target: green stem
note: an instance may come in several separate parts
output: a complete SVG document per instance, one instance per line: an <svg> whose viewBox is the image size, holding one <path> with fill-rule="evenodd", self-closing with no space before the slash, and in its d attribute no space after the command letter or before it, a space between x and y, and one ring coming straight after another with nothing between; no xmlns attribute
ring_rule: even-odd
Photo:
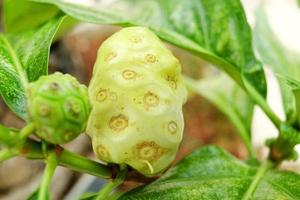
<svg viewBox="0 0 300 200"><path fill-rule="evenodd" d="M4 150L0 151L0 163L11 158L15 156L15 154L8 149L2 149Z"/></svg>
<svg viewBox="0 0 300 200"><path fill-rule="evenodd" d="M55 153L52 152L52 153L48 155L47 159L47 163L43 176L39 192L38 196L38 200L44 200L49 199L49 189L52 179L53 176L58 163Z"/></svg>
<svg viewBox="0 0 300 200"><path fill-rule="evenodd" d="M263 177L269 169L273 167L273 163L268 160L261 165L254 177L252 181L250 186L244 195L242 199L243 200L251 200L254 198L252 197L258 185Z"/></svg>
<svg viewBox="0 0 300 200"><path fill-rule="evenodd" d="M35 125L32 123L30 123L26 125L20 132L19 137L20 139L24 139L26 138L35 131Z"/></svg>
<svg viewBox="0 0 300 200"><path fill-rule="evenodd" d="M116 200L120 198L124 193L125 192L116 192L112 194L106 199L109 200Z"/></svg>
<svg viewBox="0 0 300 200"><path fill-rule="evenodd" d="M99 163L82 156L79 155L66 150L59 146L55 146L53 149L53 147L47 150L49 155L52 151L53 153L54 151L58 158L58 165L66 167L79 172L85 173L101 178L111 178L111 169L107 166L105 166ZM45 155L43 151L41 143L33 141L29 139L24 143L25 144L21 147L17 147L19 148L15 150L21 156L25 157L29 159L45 159Z"/></svg>
<svg viewBox="0 0 300 200"><path fill-rule="evenodd" d="M98 194L96 200L102 200L106 199L111 192L117 187L124 182L127 172L127 168L128 167L124 166L119 173L116 178L104 186Z"/></svg>
<svg viewBox="0 0 300 200"><path fill-rule="evenodd" d="M252 85L246 78L243 78L243 80L246 90L251 98L252 98L257 105L260 106L260 107L273 123L277 128L278 130L280 129L280 125L283 123L281 119L276 115L263 97L257 91Z"/></svg>
<svg viewBox="0 0 300 200"><path fill-rule="evenodd" d="M108 167L99 163L86 158L82 156L78 155L66 150L64 150L59 159L59 164L68 168L70 168L76 171L87 173L91 175L96 176L100 178L110 178L111 176L111 169Z"/></svg>

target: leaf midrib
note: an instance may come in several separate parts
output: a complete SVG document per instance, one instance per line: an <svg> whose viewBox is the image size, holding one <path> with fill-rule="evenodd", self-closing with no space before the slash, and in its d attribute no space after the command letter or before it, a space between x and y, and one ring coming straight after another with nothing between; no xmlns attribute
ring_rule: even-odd
<svg viewBox="0 0 300 200"><path fill-rule="evenodd" d="M258 186L265 175L271 168L273 166L271 162L269 161L265 161L258 169L249 186L249 187L246 192L245 192L243 197L242 200L252 200L253 194L255 193L257 186Z"/></svg>
<svg viewBox="0 0 300 200"><path fill-rule="evenodd" d="M0 38L4 43L7 48L8 52L10 55L12 59L14 65L15 70L19 76L20 77L20 81L24 89L27 88L28 82L27 77L24 71L21 63L17 55L12 47L10 43L7 39L2 33L0 36Z"/></svg>

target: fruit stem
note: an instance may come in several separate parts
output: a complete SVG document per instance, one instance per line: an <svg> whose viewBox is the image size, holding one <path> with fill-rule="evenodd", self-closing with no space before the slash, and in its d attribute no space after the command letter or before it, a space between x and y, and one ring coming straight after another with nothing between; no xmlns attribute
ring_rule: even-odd
<svg viewBox="0 0 300 200"><path fill-rule="evenodd" d="M281 125L283 122L274 112L265 99L262 95L258 93L258 92L253 86L247 79L243 77L243 81L247 92L252 99L263 111L269 118L279 131Z"/></svg>
<svg viewBox="0 0 300 200"><path fill-rule="evenodd" d="M120 171L115 179L114 179L104 186L98 194L96 200L102 200L106 199L111 192L117 187L123 183L126 177L127 171L127 166L125 165L120 165Z"/></svg>
<svg viewBox="0 0 300 200"><path fill-rule="evenodd" d="M0 163L11 158L15 156L15 154L8 149L2 149L4 150L0 151Z"/></svg>
<svg viewBox="0 0 300 200"><path fill-rule="evenodd" d="M20 139L24 139L26 138L35 131L35 125L32 123L27 124L22 130L21 130L19 135Z"/></svg>
<svg viewBox="0 0 300 200"><path fill-rule="evenodd" d="M58 164L58 161L55 153L53 152L51 152L47 157L46 162L47 160L47 163L43 176L39 192L38 196L38 200L42 200L49 199L49 189L52 179L53 176L56 168Z"/></svg>
<svg viewBox="0 0 300 200"><path fill-rule="evenodd" d="M89 159L85 157L71 152L57 145L58 146L49 146L47 150L48 156L52 151L56 154L58 161L58 165L66 167L79 172L85 173L101 178L111 178L112 175L110 167L105 166L99 163ZM29 159L46 159L44 151L43 153L42 143L34 141L30 139L27 139L22 146L18 146L14 151L21 156L25 157Z"/></svg>

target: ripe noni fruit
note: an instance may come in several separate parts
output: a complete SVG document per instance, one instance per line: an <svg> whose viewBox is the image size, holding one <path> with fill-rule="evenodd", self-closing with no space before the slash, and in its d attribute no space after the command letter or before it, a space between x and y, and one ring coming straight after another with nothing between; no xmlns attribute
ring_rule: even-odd
<svg viewBox="0 0 300 200"><path fill-rule="evenodd" d="M182 139L183 128L184 124L182 110L182 106L186 99L187 93L181 75L181 67L179 62L166 47L155 34L148 29L143 27L132 27L125 28L114 34L104 42L98 51L97 59L95 64L92 78L88 89L92 108L87 127L87 133L91 136L93 145L94 152L100 160L110 163L127 164L141 173L147 176L153 176L165 170L175 158L179 146Z"/></svg>

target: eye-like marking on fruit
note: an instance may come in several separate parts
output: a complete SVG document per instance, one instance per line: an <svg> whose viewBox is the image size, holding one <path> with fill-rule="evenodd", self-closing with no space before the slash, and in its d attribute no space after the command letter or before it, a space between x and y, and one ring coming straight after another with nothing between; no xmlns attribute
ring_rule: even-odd
<svg viewBox="0 0 300 200"><path fill-rule="evenodd" d="M155 161L161 157L166 151L166 150L157 144L156 143L155 141L145 141L138 143L133 149L135 152L137 158L141 160L146 160L150 162L151 163Z"/></svg>
<svg viewBox="0 0 300 200"><path fill-rule="evenodd" d="M170 76L167 76L166 81L167 79L168 84L172 89L176 89L177 87L177 80L174 78Z"/></svg>
<svg viewBox="0 0 300 200"><path fill-rule="evenodd" d="M49 105L43 104L41 105L40 105L39 109L39 113L41 117L45 117L50 115L51 113L51 107Z"/></svg>
<svg viewBox="0 0 300 200"><path fill-rule="evenodd" d="M121 115L113 116L109 121L109 126L111 129L112 130L116 132L119 132L125 129L128 125L128 120L124 115L120 114Z"/></svg>
<svg viewBox="0 0 300 200"><path fill-rule="evenodd" d="M142 38L137 35L132 36L130 37L130 41L134 43L140 43L142 40Z"/></svg>
<svg viewBox="0 0 300 200"><path fill-rule="evenodd" d="M111 92L109 93L110 97L109 95L111 101L116 101L118 97L116 93L115 92Z"/></svg>
<svg viewBox="0 0 300 200"><path fill-rule="evenodd" d="M159 38L148 29L143 27L132 27L125 28L116 33L105 41L98 51L99 57L95 63L93 76L89 86L89 96L93 105L87 128L87 134L91 136L95 153L100 160L110 163L117 163L128 164L134 169L146 176L153 176L160 173L166 169L174 159L182 138L183 130L182 105L185 101L187 93L181 78L179 62L159 39ZM107 61L115 58L115 54L110 54L118 49L118 59L113 62Z"/></svg>
<svg viewBox="0 0 300 200"><path fill-rule="evenodd" d="M154 55L149 53L145 55L145 60L146 62L151 64L157 62L157 57Z"/></svg>
<svg viewBox="0 0 300 200"><path fill-rule="evenodd" d="M68 142L72 140L80 134L85 129L90 109L90 104L88 98L87 89L85 86L78 83L75 78L69 75L56 72L52 75L40 77L36 82L30 83L28 90L30 91L28 94L28 104L27 108L29 112L30 120L36 127L36 134L42 139L50 143L56 144L60 144Z"/></svg>
<svg viewBox="0 0 300 200"><path fill-rule="evenodd" d="M66 106L69 113L70 112L71 114L76 116L80 114L81 109L80 105L75 101L69 100L66 102Z"/></svg>
<svg viewBox="0 0 300 200"><path fill-rule="evenodd" d="M53 82L49 83L49 88L54 91L60 90L59 89L59 84L56 82Z"/></svg>
<svg viewBox="0 0 300 200"><path fill-rule="evenodd" d="M63 135L64 140L66 141L70 141L70 138L71 140L74 134L72 131L67 130Z"/></svg>
<svg viewBox="0 0 300 200"><path fill-rule="evenodd" d="M105 59L104 57L105 62L109 62L110 61L116 57L117 57L117 54L114 52L109 52L105 57Z"/></svg>
<svg viewBox="0 0 300 200"><path fill-rule="evenodd" d="M146 106L153 107L157 106L159 103L159 97L153 93L152 92L148 92L144 95L143 100L143 101Z"/></svg>
<svg viewBox="0 0 300 200"><path fill-rule="evenodd" d="M177 123L174 121L170 121L168 124L168 130L171 134L175 134L177 131Z"/></svg>
<svg viewBox="0 0 300 200"><path fill-rule="evenodd" d="M137 73L135 71L131 70L124 70L122 73L123 78L127 80L131 80L136 79Z"/></svg>
<svg viewBox="0 0 300 200"><path fill-rule="evenodd" d="M96 100L99 102L105 101L108 95L108 91L105 89L100 89L98 93L97 92Z"/></svg>
<svg viewBox="0 0 300 200"><path fill-rule="evenodd" d="M96 149L97 154L103 158L105 160L109 159L109 155L110 157L108 150L101 144L99 144Z"/></svg>

